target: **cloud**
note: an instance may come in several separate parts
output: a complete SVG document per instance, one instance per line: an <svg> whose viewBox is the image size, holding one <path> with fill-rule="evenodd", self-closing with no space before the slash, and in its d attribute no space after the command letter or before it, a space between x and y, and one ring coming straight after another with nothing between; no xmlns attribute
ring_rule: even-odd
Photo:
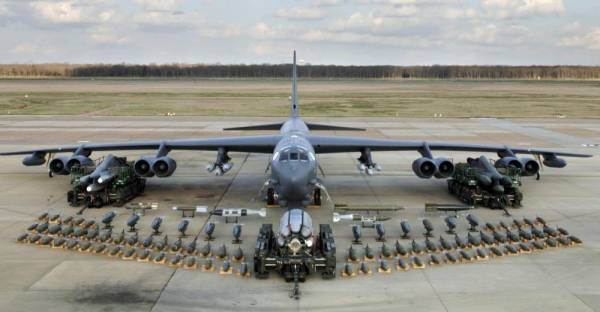
<svg viewBox="0 0 600 312"><path fill-rule="evenodd" d="M562 14L566 11L562 0L482 0L482 8L491 16L499 18L508 18L532 16L539 16L555 14Z"/></svg>
<svg viewBox="0 0 600 312"><path fill-rule="evenodd" d="M114 29L103 26L98 27L88 31L89 38L95 43L101 45L122 45L128 43L129 39L126 35L120 34Z"/></svg>
<svg viewBox="0 0 600 312"><path fill-rule="evenodd" d="M275 16L277 17L289 19L294 20L313 20L322 19L327 16L327 12L317 7L295 7L291 8L283 8L276 11Z"/></svg>
<svg viewBox="0 0 600 312"><path fill-rule="evenodd" d="M84 15L81 7L79 7L75 1L38 1L30 4L36 13L42 18L51 23L79 23L85 21Z"/></svg>
<svg viewBox="0 0 600 312"><path fill-rule="evenodd" d="M13 53L18 54L34 54L38 51L38 47L36 45L29 42L24 42L17 44L12 50Z"/></svg>
<svg viewBox="0 0 600 312"><path fill-rule="evenodd" d="M594 27L582 34L574 35L562 38L560 41L559 46L574 48L583 48L589 50L600 50L600 27Z"/></svg>
<svg viewBox="0 0 600 312"><path fill-rule="evenodd" d="M181 4L182 0L132 0L137 4L147 10L156 11L172 11L178 9Z"/></svg>

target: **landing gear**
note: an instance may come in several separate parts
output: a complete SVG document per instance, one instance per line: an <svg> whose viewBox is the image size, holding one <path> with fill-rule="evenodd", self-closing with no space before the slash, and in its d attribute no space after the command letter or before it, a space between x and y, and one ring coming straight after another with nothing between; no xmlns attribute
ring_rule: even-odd
<svg viewBox="0 0 600 312"><path fill-rule="evenodd" d="M267 205L271 206L276 204L275 196L275 192L274 188L268 188L267 191Z"/></svg>
<svg viewBox="0 0 600 312"><path fill-rule="evenodd" d="M315 188L313 192L313 205L318 206L320 206L322 201L321 200L321 189L317 188Z"/></svg>

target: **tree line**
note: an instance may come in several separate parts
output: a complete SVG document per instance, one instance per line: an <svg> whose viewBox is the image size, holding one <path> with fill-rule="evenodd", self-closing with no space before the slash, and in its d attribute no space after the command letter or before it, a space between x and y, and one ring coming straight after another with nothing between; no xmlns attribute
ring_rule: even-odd
<svg viewBox="0 0 600 312"><path fill-rule="evenodd" d="M600 66L481 66L477 65L469 66L452 65L412 66L350 66L328 65L303 65L298 68L299 77L309 78L386 79L541 79L600 79ZM5 64L0 66L0 77L105 77L158 78L288 78L291 71L291 64L256 64L252 65L236 64L231 65L211 64L167 64L163 65L109 64Z"/></svg>

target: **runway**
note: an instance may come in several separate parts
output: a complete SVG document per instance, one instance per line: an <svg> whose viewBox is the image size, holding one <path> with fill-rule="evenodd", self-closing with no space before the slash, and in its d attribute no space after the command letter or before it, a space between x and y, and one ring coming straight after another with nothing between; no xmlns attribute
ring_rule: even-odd
<svg viewBox="0 0 600 312"><path fill-rule="evenodd" d="M508 210L516 218L541 216L553 225L559 225L583 240L584 245L466 264L449 264L425 269L350 278L337 278L328 282L314 276L301 285L302 296L299 301L287 297L291 286L273 273L267 281L171 268L164 266L15 243L15 239L43 211L73 216L78 209L67 206L66 198L69 182L67 177L49 178L45 167L22 167L20 157L0 157L0 304L2 311L240 311L297 311L310 309L332 311L482 311L600 311L600 155L600 126L597 119L483 119L316 118L306 120L368 128L366 133L330 132L336 135L354 135L401 139L505 144L554 148L596 155L590 159L569 159L565 169L544 168L540 180L523 178L524 208ZM331 154L318 156L326 175L322 179L335 203L397 205L405 207L385 222L387 243L391 247L397 239L406 244L411 240L401 240L400 219L408 220L413 226L415 239L424 240L421 219L428 218L435 224L435 236L445 235L443 215L425 212L424 203L459 203L448 193L445 180L422 180L412 174L411 165L418 152L383 152L372 155L384 171L374 176L363 176L356 170L358 154ZM276 118L131 117L1 116L0 121L0 151L29 149L34 147L110 141L244 135L249 133L220 131L226 127L281 120ZM260 209L265 206L257 194L266 178L265 169L270 155L231 153L235 167L224 177L214 177L203 169L215 156L214 152L171 152L179 167L172 178L149 178L145 195L135 201L157 202L160 208L148 212L140 221L140 238L152 232L149 225L154 216L165 216L163 230L172 238L182 215L170 208L175 205L203 205L220 208L241 207ZM247 256L253 253L259 226L265 222L277 225L282 210L269 207L267 218L249 217L243 219L242 248ZM337 247L338 269L342 268L352 236L350 223L334 223L333 230ZM232 225L213 215L209 220L216 223L214 246L226 245L232 251ZM114 225L122 229L131 212L121 208L86 209L84 217L97 219L112 209L118 213ZM481 208L474 211L482 222L511 222L502 212ZM331 222L331 202L322 207L309 209L315 224ZM198 233L208 218L205 214L191 219L190 233ZM363 241L376 249L380 247L374 230L365 229ZM477 154L453 153L448 155L458 162ZM460 217L458 232L467 233L467 221ZM132 152L118 155L135 159L144 153Z"/></svg>

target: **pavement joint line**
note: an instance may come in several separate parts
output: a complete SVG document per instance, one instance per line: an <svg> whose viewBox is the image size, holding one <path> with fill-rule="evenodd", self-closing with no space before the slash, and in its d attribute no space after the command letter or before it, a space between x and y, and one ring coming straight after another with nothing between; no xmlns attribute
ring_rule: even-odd
<svg viewBox="0 0 600 312"><path fill-rule="evenodd" d="M196 240L200 236L206 225L212 216L212 211L218 207L233 184L239 173L248 160L250 153L247 153L243 161L233 177L224 190L210 212L209 211L208 216L202 225L199 231L194 238ZM175 269L169 277L163 286L156 299L152 305L149 311L153 311L156 305L159 301L164 291L174 276L178 269Z"/></svg>
<svg viewBox="0 0 600 312"><path fill-rule="evenodd" d="M445 311L449 312L449 310L445 303L427 275L427 274L424 269L423 271L421 272L427 282L430 286L437 298L442 305L444 307Z"/></svg>

